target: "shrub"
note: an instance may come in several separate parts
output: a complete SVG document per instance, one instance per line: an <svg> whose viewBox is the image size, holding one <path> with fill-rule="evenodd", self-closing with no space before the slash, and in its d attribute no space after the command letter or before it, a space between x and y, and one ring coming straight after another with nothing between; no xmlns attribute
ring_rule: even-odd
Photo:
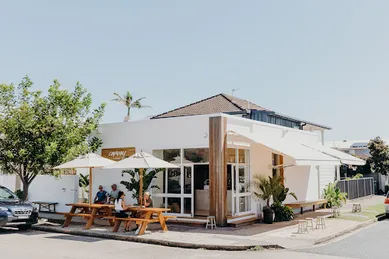
<svg viewBox="0 0 389 259"><path fill-rule="evenodd" d="M276 222L289 221L293 219L294 217L294 213L292 209L290 207L282 205L280 202L276 202L272 204L271 208L274 212L275 213L275 217L274 221Z"/></svg>
<svg viewBox="0 0 389 259"><path fill-rule="evenodd" d="M324 197L327 201L328 208L329 207L338 206L339 208L342 204L342 202L346 202L347 193L341 192L339 188L337 186L336 188L336 183L329 183L323 191L324 191Z"/></svg>

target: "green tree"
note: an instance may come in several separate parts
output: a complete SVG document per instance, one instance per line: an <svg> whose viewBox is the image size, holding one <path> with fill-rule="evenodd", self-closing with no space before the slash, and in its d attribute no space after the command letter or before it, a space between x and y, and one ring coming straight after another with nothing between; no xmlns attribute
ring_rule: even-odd
<svg viewBox="0 0 389 259"><path fill-rule="evenodd" d="M368 147L370 151L371 159L370 159L372 171L376 173L379 173L383 175L387 175L389 170L389 148L387 144L379 137L375 137L377 138L370 140Z"/></svg>
<svg viewBox="0 0 389 259"><path fill-rule="evenodd" d="M91 151L90 143L95 149L99 142L95 140L88 142L87 137L97 129L104 112L105 104L102 104L92 111L92 96L78 81L72 93L61 88L57 80L49 87L47 95L43 95L42 91L36 91L32 90L33 82L26 76L17 87L12 84L0 84L0 162L3 172L11 174L16 174L20 177L23 187L24 200L28 198L28 188L37 175L42 174L54 175L52 167L72 159L80 155Z"/></svg>
<svg viewBox="0 0 389 259"><path fill-rule="evenodd" d="M111 100L114 101L115 101L124 105L127 107L127 115L124 120L124 121L128 121L130 120L131 110L133 108L139 109L144 108L151 108L151 106L145 105L142 104L141 101L146 98L144 97L140 98L135 100L133 100L133 97L129 90L122 96L117 93L115 93L113 94L117 97Z"/></svg>

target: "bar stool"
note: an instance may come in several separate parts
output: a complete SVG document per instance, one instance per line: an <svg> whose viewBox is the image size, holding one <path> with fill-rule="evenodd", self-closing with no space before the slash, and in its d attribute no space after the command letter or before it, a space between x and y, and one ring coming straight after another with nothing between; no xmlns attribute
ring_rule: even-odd
<svg viewBox="0 0 389 259"><path fill-rule="evenodd" d="M361 212L361 204L359 203L353 203L352 212Z"/></svg>
<svg viewBox="0 0 389 259"><path fill-rule="evenodd" d="M321 216L319 216L318 218L317 216L316 223L316 229L325 229L326 227L325 217Z"/></svg>
<svg viewBox="0 0 389 259"><path fill-rule="evenodd" d="M305 220L298 220L298 233L300 234L307 233L308 231L307 225L307 221Z"/></svg>
<svg viewBox="0 0 389 259"><path fill-rule="evenodd" d="M333 206L332 209L332 217L335 218L339 217L340 215L340 208L336 206Z"/></svg>
<svg viewBox="0 0 389 259"><path fill-rule="evenodd" d="M313 232L314 228L314 219L312 218L308 218L304 219L307 221L307 230L310 228Z"/></svg>
<svg viewBox="0 0 389 259"><path fill-rule="evenodd" d="M216 225L215 216L208 216L207 219L206 228L207 230L209 226L212 229L217 228Z"/></svg>

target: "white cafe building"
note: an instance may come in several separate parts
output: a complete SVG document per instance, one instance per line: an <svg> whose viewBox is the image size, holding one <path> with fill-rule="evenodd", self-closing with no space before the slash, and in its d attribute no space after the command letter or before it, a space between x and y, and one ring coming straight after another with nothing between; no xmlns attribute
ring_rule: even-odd
<svg viewBox="0 0 389 259"><path fill-rule="evenodd" d="M219 94L165 113L147 120L102 124L97 135L103 140L103 147L99 152L106 157L117 160L131 155L136 151L143 151L180 166L180 169L171 169L158 173L152 184L159 187L151 189L154 206L170 208L172 213L178 216L180 220L199 220L208 215L215 215L219 226L238 219L255 218L261 213L264 201L254 200L248 185L255 174L272 175L278 170L285 178L284 185L297 195L299 201L316 200L322 198L323 187L339 178L339 165L344 164L363 164L364 161L336 150L323 146L324 136L329 127L280 114L244 100L224 94ZM93 192L97 192L97 186L104 183L107 189L111 183L118 183L119 189L126 190L119 183L123 180L128 180L128 174L122 175L120 170L96 170L93 177ZM289 198L285 202L294 201Z"/></svg>

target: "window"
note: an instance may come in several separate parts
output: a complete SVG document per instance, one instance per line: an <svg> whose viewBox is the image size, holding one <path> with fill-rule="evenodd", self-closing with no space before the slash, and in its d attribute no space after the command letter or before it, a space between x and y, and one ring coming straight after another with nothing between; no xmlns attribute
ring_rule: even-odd
<svg viewBox="0 0 389 259"><path fill-rule="evenodd" d="M209 149L207 148L198 148L194 149L184 149L184 159L183 163L189 162L198 163L208 163L209 161Z"/></svg>

